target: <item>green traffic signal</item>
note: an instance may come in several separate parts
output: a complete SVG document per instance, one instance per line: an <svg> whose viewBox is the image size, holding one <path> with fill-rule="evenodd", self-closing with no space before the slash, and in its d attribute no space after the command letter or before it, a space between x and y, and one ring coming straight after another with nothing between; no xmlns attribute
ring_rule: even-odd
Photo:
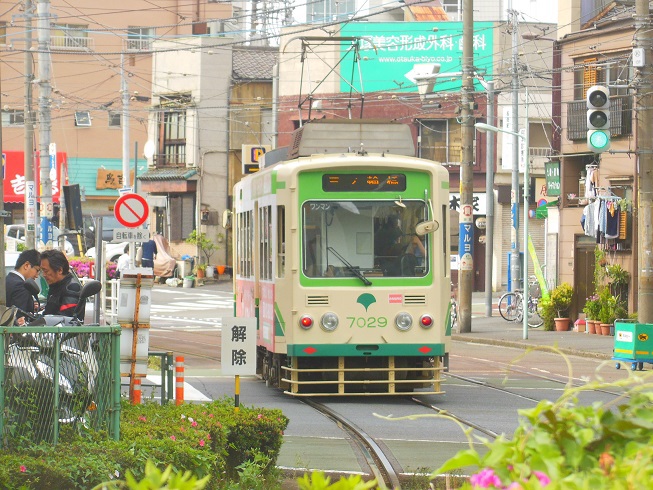
<svg viewBox="0 0 653 490"><path fill-rule="evenodd" d="M609 130L606 131L602 130L590 130L587 134L587 142L588 148L592 151L596 153L600 153L605 151L610 148L610 141Z"/></svg>

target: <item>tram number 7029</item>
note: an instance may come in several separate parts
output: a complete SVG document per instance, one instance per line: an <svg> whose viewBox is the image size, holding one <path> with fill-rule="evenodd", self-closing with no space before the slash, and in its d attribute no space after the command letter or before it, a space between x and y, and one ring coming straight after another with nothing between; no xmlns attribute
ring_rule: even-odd
<svg viewBox="0 0 653 490"><path fill-rule="evenodd" d="M350 328L353 328L355 326L359 328L383 328L387 326L388 322L387 317L347 317L347 320L350 320Z"/></svg>

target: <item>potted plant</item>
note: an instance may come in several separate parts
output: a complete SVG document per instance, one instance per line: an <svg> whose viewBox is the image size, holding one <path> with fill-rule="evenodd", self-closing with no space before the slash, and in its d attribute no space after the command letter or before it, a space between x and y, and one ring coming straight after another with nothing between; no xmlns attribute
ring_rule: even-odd
<svg viewBox="0 0 653 490"><path fill-rule="evenodd" d="M554 288L550 295L551 302L551 306L557 316L554 319L557 331L567 331L569 328L570 317L569 319L569 311L573 297L573 287L568 283L564 282Z"/></svg>
<svg viewBox="0 0 653 490"><path fill-rule="evenodd" d="M195 267L194 272L195 276L199 279L205 278L207 265L205 264L199 264Z"/></svg>
<svg viewBox="0 0 653 490"><path fill-rule="evenodd" d="M200 254L200 262L204 264L209 264L212 256L215 251L218 250L218 246L202 232L197 232L197 230L193 230L186 240L187 243L195 245L198 249L198 253Z"/></svg>
<svg viewBox="0 0 653 490"><path fill-rule="evenodd" d="M626 301L628 294L628 287L630 280L630 273L619 264L607 265L606 274L612 295L616 297L621 301Z"/></svg>
<svg viewBox="0 0 653 490"><path fill-rule="evenodd" d="M589 298L587 298L583 311L586 316L586 322L589 333L596 334L595 324L598 320L598 317L601 305L600 304L598 295L594 294Z"/></svg>
<svg viewBox="0 0 653 490"><path fill-rule="evenodd" d="M610 329L616 318L616 309L619 304L617 298L613 295L612 295L609 287L603 287L599 293L600 311L599 309L598 319L600 323L601 333L604 335L609 335Z"/></svg>

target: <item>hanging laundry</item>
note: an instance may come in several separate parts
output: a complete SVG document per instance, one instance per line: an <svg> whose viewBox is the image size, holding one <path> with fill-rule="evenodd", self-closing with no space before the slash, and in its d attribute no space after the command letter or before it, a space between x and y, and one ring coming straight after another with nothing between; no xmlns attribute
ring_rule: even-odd
<svg viewBox="0 0 653 490"><path fill-rule="evenodd" d="M614 239L619 237L619 225L620 217L619 219L620 212L619 208L614 201L606 201L606 211L605 218L606 216L605 238L608 239Z"/></svg>
<svg viewBox="0 0 653 490"><path fill-rule="evenodd" d="M597 189L599 182L598 168L594 167L588 167L587 169L585 185L585 197L590 198L597 197Z"/></svg>

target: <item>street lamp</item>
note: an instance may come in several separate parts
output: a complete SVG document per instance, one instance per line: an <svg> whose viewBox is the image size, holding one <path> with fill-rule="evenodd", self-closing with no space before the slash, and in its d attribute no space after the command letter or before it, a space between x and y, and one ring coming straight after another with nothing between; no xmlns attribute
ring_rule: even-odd
<svg viewBox="0 0 653 490"><path fill-rule="evenodd" d="M484 123L476 123L475 128L483 133L488 131L496 133L500 132L512 135L522 139L524 143L524 151L520 153L521 159L524 164L524 189L523 193L524 199L524 262L522 270L523 274L522 278L523 282L523 339L528 339L528 262L526 253L528 248L528 208L529 186L529 144L528 129L519 133L500 128ZM528 93L526 97L528 101Z"/></svg>

